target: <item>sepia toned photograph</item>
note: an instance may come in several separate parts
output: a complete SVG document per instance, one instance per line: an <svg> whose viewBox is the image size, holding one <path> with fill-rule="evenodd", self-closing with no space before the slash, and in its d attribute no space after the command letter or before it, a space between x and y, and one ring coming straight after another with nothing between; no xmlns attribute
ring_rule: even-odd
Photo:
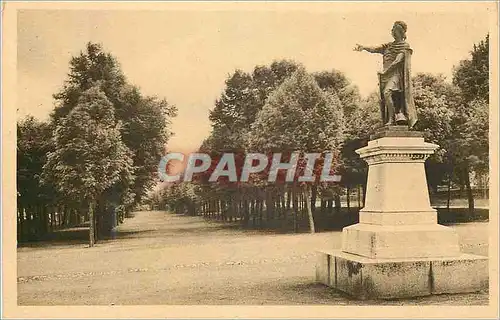
<svg viewBox="0 0 500 320"><path fill-rule="evenodd" d="M493 2L433 3L276 2L108 3L83 3L3 5L3 18L2 161L4 306L20 317L87 317L204 317L247 317L320 318L389 316L391 311L400 317L421 317L426 308L439 307L441 316L498 316L498 195L497 4ZM106 307L101 315L79 307ZM192 306L182 311L166 312L175 306ZM441 307L463 307L460 313Z"/></svg>

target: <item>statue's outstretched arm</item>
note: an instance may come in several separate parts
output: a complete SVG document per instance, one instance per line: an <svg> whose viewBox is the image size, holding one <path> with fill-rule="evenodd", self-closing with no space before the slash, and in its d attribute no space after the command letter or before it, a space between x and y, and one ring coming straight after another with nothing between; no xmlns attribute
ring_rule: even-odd
<svg viewBox="0 0 500 320"><path fill-rule="evenodd" d="M359 44L358 43L354 49L356 51L364 51L362 50L372 53L381 53L383 52L383 48L381 46L375 47L364 46Z"/></svg>

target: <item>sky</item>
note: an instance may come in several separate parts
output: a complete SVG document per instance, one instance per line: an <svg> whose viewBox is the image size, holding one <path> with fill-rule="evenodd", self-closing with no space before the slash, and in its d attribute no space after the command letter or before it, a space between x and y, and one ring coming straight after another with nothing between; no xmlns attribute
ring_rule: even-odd
<svg viewBox="0 0 500 320"><path fill-rule="evenodd" d="M356 85L364 97L377 89L377 72L381 67L381 55L352 51L356 44L375 45L391 41L390 31L394 21L403 20L408 24L407 40L413 49L412 72L440 73L451 79L453 66L468 57L474 43L484 39L489 29L489 20L485 7L475 6L468 10L449 11L437 10L401 10L372 12L368 10L345 11L267 10L250 11L246 10L164 10L160 11L114 10L20 10L17 19L17 89L18 119L29 114L44 120L55 106L51 95L61 88L69 70L69 59L83 50L88 41L100 43L117 58L129 82L140 87L144 94L165 98L178 107L178 117L174 119L172 129L175 135L169 142L168 148L173 151L194 150L210 133L209 111L224 88L224 81L236 68L251 72L256 65L269 65L273 60L290 59L303 64L310 72L335 69L342 71Z"/></svg>

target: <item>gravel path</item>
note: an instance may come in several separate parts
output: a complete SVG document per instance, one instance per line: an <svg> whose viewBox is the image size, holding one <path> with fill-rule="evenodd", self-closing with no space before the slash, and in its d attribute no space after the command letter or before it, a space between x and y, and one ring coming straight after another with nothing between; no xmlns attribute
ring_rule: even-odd
<svg viewBox="0 0 500 320"><path fill-rule="evenodd" d="M352 300L330 288L314 283L315 249L340 248L340 232L329 232L312 234L272 234L268 232L240 230L218 223L206 221L199 217L178 216L157 211L153 212L138 212L134 218L128 219L121 225L116 239L98 243L95 247L89 248L84 244L62 244L48 243L34 247L18 248L18 305L144 305L190 304L235 305L287 305L308 304L363 305L361 304L408 305L444 304L449 305L488 305L488 292L454 295L442 295L416 299L383 301L360 301ZM453 226L459 233L463 252L487 255L488 223L470 223Z"/></svg>

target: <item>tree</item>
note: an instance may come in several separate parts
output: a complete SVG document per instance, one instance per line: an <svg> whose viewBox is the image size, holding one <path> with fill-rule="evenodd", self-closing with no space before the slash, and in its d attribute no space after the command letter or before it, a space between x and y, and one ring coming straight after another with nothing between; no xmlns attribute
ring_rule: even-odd
<svg viewBox="0 0 500 320"><path fill-rule="evenodd" d="M488 140L489 126L488 105L483 99L479 99L470 102L465 105L461 105L455 116L453 125L456 130L453 139L450 140L449 145L450 156L453 160L460 183L466 187L469 209L469 214L474 214L474 199L471 186L470 177L470 173L473 171L480 173L488 172L488 163L489 155Z"/></svg>
<svg viewBox="0 0 500 320"><path fill-rule="evenodd" d="M81 95L76 106L64 117L60 120L55 130L53 138L55 150L47 155L47 162L44 167L44 174L55 182L58 192L75 202L82 202L87 205L89 211L90 227L89 245L93 246L95 239L94 229L95 225L94 209L97 201L105 191L117 183L123 175L132 175L132 161L130 151L121 140L120 127L116 122L112 103L108 100L104 92L100 90L100 84L96 83Z"/></svg>
<svg viewBox="0 0 500 320"><path fill-rule="evenodd" d="M488 145L489 127L489 105L484 99L478 99L470 102L468 106L469 113L467 115L467 126L464 130L464 135L468 141L467 147L469 148L468 160L475 171L482 173L488 172L489 168L489 149Z"/></svg>
<svg viewBox="0 0 500 320"><path fill-rule="evenodd" d="M458 163L457 166L459 170L461 179L466 186L469 205L469 213L473 215L474 209L474 202L469 175L471 171L484 172L488 162L488 129L489 87L489 34L485 39L474 46L469 59L462 60L454 70L453 81L460 89L463 102L457 110L453 125L458 130L454 144L453 152Z"/></svg>
<svg viewBox="0 0 500 320"><path fill-rule="evenodd" d="M57 123L69 113L78 103L79 99L83 92L89 89L99 81L102 90L109 100L113 103L119 98L121 90L126 83L125 77L116 59L109 53L104 52L102 45L90 42L86 44L85 52L81 52L78 56L72 57L70 61L70 70L68 74L68 78L63 87L58 93L54 94L54 99L58 102L57 106L51 114L51 118Z"/></svg>
<svg viewBox="0 0 500 320"><path fill-rule="evenodd" d="M18 231L20 239L24 236L24 229L25 215L28 216L31 211L36 213L35 219L38 219L36 233L47 232L47 218L40 209L34 209L35 207L46 206L55 202L56 192L51 184L41 184L41 177L44 165L47 157L47 153L53 149L50 139L52 133L52 129L48 123L40 121L31 116L29 116L17 123L17 178L18 210L19 214L18 227Z"/></svg>
<svg viewBox="0 0 500 320"><path fill-rule="evenodd" d="M340 71L333 69L334 70L314 73L314 77L320 88L328 92L334 93L338 97L341 102L346 123L346 133L356 128L350 125L350 120L355 120L352 116L359 107L361 99L357 86L353 85L349 79Z"/></svg>
<svg viewBox="0 0 500 320"><path fill-rule="evenodd" d="M314 78L305 71L301 66L292 76L284 81L269 97L252 126L248 139L249 151L268 152L278 151L283 153L296 152L306 153L332 151L338 151L343 141L344 120L341 103L336 95L324 92L318 85ZM314 232L314 224L310 204L310 188L304 183L307 200L311 232Z"/></svg>
<svg viewBox="0 0 500 320"><path fill-rule="evenodd" d="M370 136L373 132L373 130L381 125L380 108L380 99L378 93L372 93L366 98L361 100L353 111L346 116L346 121L345 139L342 148L342 184L349 190L353 186L358 185L358 206L361 207L363 205L360 200L361 196L365 197L368 170L368 166L364 160L360 159L359 155L354 151L367 145ZM362 187L362 192L359 188Z"/></svg>
<svg viewBox="0 0 500 320"><path fill-rule="evenodd" d="M255 121L258 113L264 105L270 93L274 91L284 80L291 76L298 66L295 62L288 60L275 61L269 66L256 66L251 75L240 70L235 70L235 72L229 76L225 82L226 86L220 98L216 100L214 109L210 111L209 119L212 123L213 133L212 146L220 151L225 150L237 150L242 151L245 147L245 142L242 138L250 129L251 124Z"/></svg>
<svg viewBox="0 0 500 320"><path fill-rule="evenodd" d="M210 113L210 120L212 124L212 131L209 137L202 144L200 151L210 153L213 159L219 159L223 152L234 152L237 156L237 162L244 160L246 144L245 137L270 94L288 77L296 70L297 65L294 61L282 60L275 61L269 66L256 66L251 75L238 69L227 78L225 88L219 99L216 100L214 109ZM246 226L249 222L251 210L255 221L255 215L258 215L262 227L262 199L264 186L260 186L220 181L216 184L208 182L208 174L198 175L198 179L194 182L197 186L196 191L202 202L208 204L202 206L211 210L215 207L217 212L225 219L232 219L237 216L242 217L241 223ZM267 198L267 218L272 220L274 202ZM215 162L211 169L215 167Z"/></svg>
<svg viewBox="0 0 500 320"><path fill-rule="evenodd" d="M220 98L215 103L215 108L210 111L209 119L211 120L215 138L223 133L224 139L213 142L222 142L215 144L222 149L244 149L244 143L242 137L253 121L258 110L256 105L257 103L256 96L252 89L252 79L250 75L240 70L236 70L226 81L226 87Z"/></svg>
<svg viewBox="0 0 500 320"><path fill-rule="evenodd" d="M451 191L451 182L453 178L454 162L450 152L450 143L454 138L456 134L453 123L456 111L462 101L460 95L459 89L446 81L445 77L441 75L424 74L417 74L412 80L414 85L414 97L419 119L415 128L424 133L424 138L429 142L434 143L440 146L431 157L425 162L427 181L431 191L437 192L437 187L446 179Z"/></svg>
<svg viewBox="0 0 500 320"><path fill-rule="evenodd" d="M356 185L362 184L359 167L364 168L364 164L355 152L356 149L362 147L361 143L365 142L361 135L359 123L359 116L361 115L361 119L367 120L367 114L359 114L362 103L358 88L340 71L334 69L330 71L315 72L314 77L320 88L327 92L332 93L338 97L342 105L345 122L345 140L341 152L342 160L339 164L339 172L342 176L342 184L346 189L348 210L350 206L350 200L349 196L351 188ZM341 206L340 196L343 190L336 185L330 190L321 190L324 195L332 194L335 201L336 212L340 212ZM314 208L315 202L315 198L312 204Z"/></svg>
<svg viewBox="0 0 500 320"><path fill-rule="evenodd" d="M171 119L177 115L177 108L169 104L167 100L156 97L144 97L137 87L127 86L122 89L119 101L116 102L116 119L122 124L121 129L122 138L126 146L130 149L133 154L133 158L135 171L135 178L130 184L131 195L133 199L132 204L140 203L154 183L158 164L165 151L166 145L172 134L170 129L171 125Z"/></svg>
<svg viewBox="0 0 500 320"><path fill-rule="evenodd" d="M460 88L464 99L467 103L478 99L487 102L489 101L489 33L485 39L474 45L473 50L470 52L471 58L460 61L459 65L454 68L453 83Z"/></svg>
<svg viewBox="0 0 500 320"><path fill-rule="evenodd" d="M172 133L170 132L171 118L176 116L176 108L161 98L144 96L137 87L128 84L117 60L111 54L104 51L102 45L94 43L88 43L84 51L71 59L68 77L62 89L54 95L57 106L50 116L54 127L60 124L64 119L78 104L79 99L88 89L97 84L110 103L100 107L113 109L113 120L119 129L121 138L126 147L131 151L135 173L133 178L122 177L122 183L106 193L98 203L97 210L114 212L118 210L122 216L140 202L153 185L157 167L161 157L165 151L165 146Z"/></svg>

